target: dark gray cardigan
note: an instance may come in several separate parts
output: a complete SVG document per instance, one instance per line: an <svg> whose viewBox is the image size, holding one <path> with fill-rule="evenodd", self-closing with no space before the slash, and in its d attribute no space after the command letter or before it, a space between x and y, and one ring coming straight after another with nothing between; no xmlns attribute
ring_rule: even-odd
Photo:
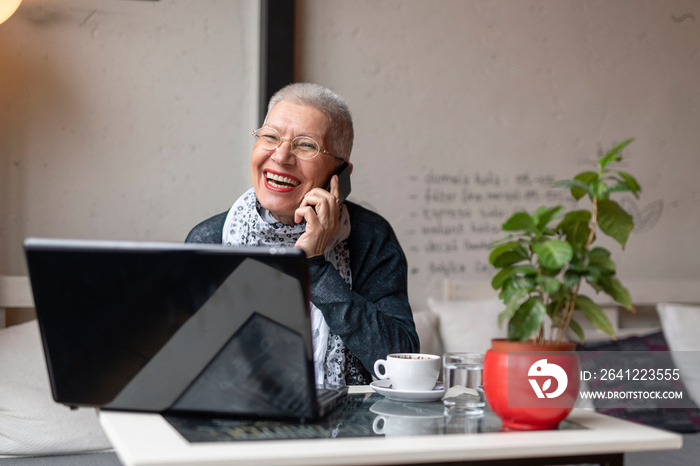
<svg viewBox="0 0 700 466"><path fill-rule="evenodd" d="M339 336L352 353L360 360L366 371L372 374L374 362L390 353L419 351L419 342L407 294L407 262L402 249L389 223L379 215L351 202L346 202L350 216L351 232L347 240L352 274L352 288L349 288L335 268L321 256L309 258L309 272L311 284L311 300L321 311L332 332ZM204 221L192 229L185 242L221 244L223 227L227 211Z"/></svg>

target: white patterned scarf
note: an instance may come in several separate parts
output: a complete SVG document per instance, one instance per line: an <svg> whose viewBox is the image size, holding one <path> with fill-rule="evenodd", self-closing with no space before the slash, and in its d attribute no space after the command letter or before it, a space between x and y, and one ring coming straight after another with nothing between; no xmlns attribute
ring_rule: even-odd
<svg viewBox="0 0 700 466"><path fill-rule="evenodd" d="M306 222L291 226L277 221L258 201L253 188L246 192L233 204L225 220L222 235L224 245L233 246L258 246L293 247L298 239L305 231ZM320 386L339 386L345 384L344 373L346 364L344 346L342 340L330 330L320 310L311 302L311 318L313 342L315 377L316 384ZM345 206L341 206L339 231L325 250L324 256L335 268L347 284L351 285L351 275L349 254L344 241L350 235L350 225L349 214Z"/></svg>

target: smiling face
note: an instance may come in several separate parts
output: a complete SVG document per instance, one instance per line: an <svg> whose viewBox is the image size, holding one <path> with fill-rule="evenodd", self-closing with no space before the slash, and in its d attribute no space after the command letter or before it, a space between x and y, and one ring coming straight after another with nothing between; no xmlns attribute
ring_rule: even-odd
<svg viewBox="0 0 700 466"><path fill-rule="evenodd" d="M329 146L326 137L329 131L330 124L325 114L316 108L287 101L281 101L272 108L264 125L276 129L285 139L279 148L272 150L262 150L260 140L256 141L251 158L251 176L255 193L262 206L270 211L277 220L290 225L294 223L294 212L300 206L305 194L314 188L323 186L339 162L336 158L321 152L315 158L308 160L298 159L292 152L289 140L301 136L307 136L319 143L322 148L332 152L333 148Z"/></svg>

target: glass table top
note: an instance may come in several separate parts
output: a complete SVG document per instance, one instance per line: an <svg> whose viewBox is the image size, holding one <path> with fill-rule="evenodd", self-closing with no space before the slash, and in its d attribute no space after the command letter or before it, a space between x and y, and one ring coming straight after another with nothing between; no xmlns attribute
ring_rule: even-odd
<svg viewBox="0 0 700 466"><path fill-rule="evenodd" d="M237 419L218 417L202 417L179 414L164 415L165 419L189 442L215 442L356 437L380 437L424 435L476 434L490 432L500 432L502 428L501 421L488 407L482 416L470 416L445 409L441 401L422 403L391 401L376 393L349 394L334 411L318 421L304 423L284 421ZM580 425L567 421L560 423L559 429L583 429Z"/></svg>

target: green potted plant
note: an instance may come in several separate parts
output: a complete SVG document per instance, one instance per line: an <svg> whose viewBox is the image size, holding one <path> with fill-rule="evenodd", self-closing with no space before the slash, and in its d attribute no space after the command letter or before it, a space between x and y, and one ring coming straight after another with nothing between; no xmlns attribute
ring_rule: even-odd
<svg viewBox="0 0 700 466"><path fill-rule="evenodd" d="M589 207L567 211L564 206L540 207L532 213L516 212L501 227L506 236L490 245L490 263L498 270L491 281L506 309L499 316L499 323L508 325L507 339L493 341L487 359L491 358L492 367L488 368L489 361L485 361L484 376L484 388L489 396L487 385L491 385L491 404L495 412L499 404L497 392L504 393L504 387L498 388L494 386L498 377L506 379L507 360L495 363L496 354L531 351L573 351L574 344L563 340L569 328L582 340L586 337L580 325L573 317L576 310L597 328L615 338L614 329L600 307L589 297L581 294L581 285L586 282L597 292L605 293L625 308L634 311L630 294L616 276L616 267L609 250L596 245L597 234L602 233L612 238L624 248L634 225L633 218L612 198L616 193L627 192L638 198L641 189L635 178L627 172L615 168L622 160L621 151L633 141L629 139L618 144L598 159L597 170L580 172L573 179L556 182L555 187L569 189L576 202L587 198L590 202ZM554 424L550 423L544 428L551 428L567 415L569 410ZM513 427L528 428L521 422L514 422ZM569 369L578 376L577 363ZM545 322L549 319L551 326L547 333ZM569 384L578 384L578 377ZM574 364L570 361L561 364Z"/></svg>

